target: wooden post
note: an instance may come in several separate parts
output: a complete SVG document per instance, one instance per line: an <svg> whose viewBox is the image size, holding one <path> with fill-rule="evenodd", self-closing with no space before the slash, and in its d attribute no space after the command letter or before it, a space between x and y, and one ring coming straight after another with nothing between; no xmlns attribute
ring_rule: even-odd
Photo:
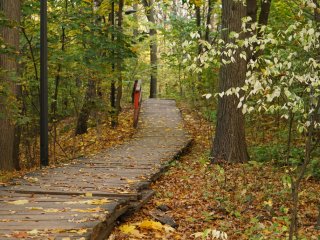
<svg viewBox="0 0 320 240"><path fill-rule="evenodd" d="M136 128L138 124L140 108L141 104L142 97L141 90L141 80L136 80L134 85L133 94L134 113L134 125L133 123L134 128Z"/></svg>
<svg viewBox="0 0 320 240"><path fill-rule="evenodd" d="M47 0L41 0L40 7L40 66L40 162L41 166L49 166L48 151L48 81L47 62L48 58L47 39Z"/></svg>

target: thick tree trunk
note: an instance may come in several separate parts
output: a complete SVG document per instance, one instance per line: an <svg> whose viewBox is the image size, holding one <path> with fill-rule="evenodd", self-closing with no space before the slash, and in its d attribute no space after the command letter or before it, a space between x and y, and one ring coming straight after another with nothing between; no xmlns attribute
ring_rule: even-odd
<svg viewBox="0 0 320 240"><path fill-rule="evenodd" d="M156 98L157 96L157 33L156 29L152 25L150 29L149 31L150 39L150 60L151 70L150 89L150 98ZM146 14L147 17L149 22L153 25L156 24L155 18L154 7L154 0L149 0L149 2L146 0L142 0L143 4L145 8Z"/></svg>
<svg viewBox="0 0 320 240"><path fill-rule="evenodd" d="M17 160L18 149L19 145L17 142L20 139L14 136L20 131L13 124L11 113L10 114L11 109L8 109L8 105L5 104L9 102L6 96L2 95L0 91L0 134L0 170L12 170L19 167ZM17 86L14 82L14 77L17 73L18 64L15 56L11 54L0 54L0 67L3 72L0 77L0 85L7 87L8 91L8 96L17 96L18 92ZM20 0L0 0L0 9L9 21L18 22L20 21ZM15 27L2 27L0 30L1 37L3 40L3 44L8 47L13 47L17 52L19 47L19 33L18 26L17 23Z"/></svg>
<svg viewBox="0 0 320 240"><path fill-rule="evenodd" d="M234 162L244 162L248 161L249 157L247 150L245 135L245 120L241 110L237 108L238 102L239 102L236 96L230 95L232 96L224 96L218 100L218 108L216 130L211 155L212 153L212 162L223 160L223 161ZM231 31L241 32L241 20L246 14L246 7L240 1L228 0L222 0L222 38L226 43L234 41L228 37ZM221 92L225 91L232 87L239 87L244 84L246 71L246 61L245 61L239 57L240 49L234 54L235 61L234 63L222 64L220 69L219 90ZM229 60L224 55L221 59ZM228 49L224 49L225 52Z"/></svg>

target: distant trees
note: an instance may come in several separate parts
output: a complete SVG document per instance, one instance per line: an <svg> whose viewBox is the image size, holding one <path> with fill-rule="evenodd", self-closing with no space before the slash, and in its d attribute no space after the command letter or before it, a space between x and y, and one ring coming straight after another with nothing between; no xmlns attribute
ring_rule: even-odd
<svg viewBox="0 0 320 240"><path fill-rule="evenodd" d="M1 43L0 66L1 70L0 75L0 153L0 170L10 170L19 168L18 152L19 150L19 130L15 125L14 115L17 114L18 109L17 96L19 94L19 90L17 78L17 74L18 66L17 57L19 49L19 26L21 10L20 7L20 0L0 0L0 9L4 15L5 24L0 28L1 40L0 38Z"/></svg>

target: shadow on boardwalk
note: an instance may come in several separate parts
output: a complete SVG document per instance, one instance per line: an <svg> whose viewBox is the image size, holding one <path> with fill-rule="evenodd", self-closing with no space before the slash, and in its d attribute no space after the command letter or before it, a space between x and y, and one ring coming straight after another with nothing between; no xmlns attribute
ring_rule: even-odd
<svg viewBox="0 0 320 240"><path fill-rule="evenodd" d="M91 158L80 159L62 167L45 169L28 174L24 178L14 180L12 185L0 188L0 239L61 239L65 237L72 239L105 239L110 233L118 218L138 209L153 196L153 191L149 189L150 183L158 178L172 160L180 155L190 142L190 138L183 129L181 115L173 100L163 100L149 99L143 103L138 131L130 141L115 148L109 149Z"/></svg>

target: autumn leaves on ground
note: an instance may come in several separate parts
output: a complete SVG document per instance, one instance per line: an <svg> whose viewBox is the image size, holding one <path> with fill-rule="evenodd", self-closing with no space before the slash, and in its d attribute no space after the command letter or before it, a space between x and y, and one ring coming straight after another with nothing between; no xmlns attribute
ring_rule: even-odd
<svg viewBox="0 0 320 240"><path fill-rule="evenodd" d="M56 125L56 131L54 131L53 126L50 126L50 136L53 140L54 132L56 133L56 138L49 143L49 155L53 162L51 165L58 165L68 161L69 160L85 156L91 156L108 147L112 147L120 144L129 139L134 134L133 123L133 110L131 106L127 104L123 109L119 116L119 124L117 128L111 128L109 122L109 116L102 114L90 118L88 132L81 135L75 135L74 132L75 119L69 118ZM22 170L17 172L0 172L0 185L4 185L9 180L14 177L20 176L35 168L30 168L30 162L26 159L34 159L34 161L39 161L39 139L35 139L37 148L26 145L21 145L21 154ZM35 162L33 164L38 165L40 164Z"/></svg>
<svg viewBox="0 0 320 240"><path fill-rule="evenodd" d="M194 138L193 144L185 155L173 163L169 171L152 186L156 193L150 202L139 211L123 221L116 228L108 239L214 239L213 235L218 239L287 239L290 217L290 186L286 180L286 174L287 168L276 166L271 163L260 163L253 159L245 164L210 164L208 154L212 138L212 124L206 120L200 111L193 110L190 106L180 104L186 128ZM64 146L64 152L56 150L56 163L61 163L66 155L76 157L84 155L89 156L98 152L108 147L120 144L134 133L132 126L132 110L125 110L122 114L120 124L117 130L111 129L108 124L99 124L100 128L91 127L86 135L74 137L72 131L64 131L58 127L58 142ZM319 216L317 207L320 189L317 179L309 179L304 182L303 190L300 194L299 225L299 235L307 239L318 239L319 233L316 227Z"/></svg>
<svg viewBox="0 0 320 240"><path fill-rule="evenodd" d="M196 111L192 111L184 106L182 110L186 128L193 134L194 142L188 153L173 164L169 172L153 185L156 195L141 211L137 212L117 227L109 239L227 239L254 239L287 239L290 217L290 187L285 179L287 169L274 166L271 164L255 162L253 158L248 164L229 164L213 165L208 162L208 151L210 147L210 137L211 125L202 118ZM300 223L299 232L303 239L319 239L320 231L316 229L318 214L317 207L320 189L317 181L310 179L304 182L303 191L300 195L301 198L299 212ZM176 223L177 227L173 228L166 224L162 224L156 219L159 215L169 220L168 224Z"/></svg>

